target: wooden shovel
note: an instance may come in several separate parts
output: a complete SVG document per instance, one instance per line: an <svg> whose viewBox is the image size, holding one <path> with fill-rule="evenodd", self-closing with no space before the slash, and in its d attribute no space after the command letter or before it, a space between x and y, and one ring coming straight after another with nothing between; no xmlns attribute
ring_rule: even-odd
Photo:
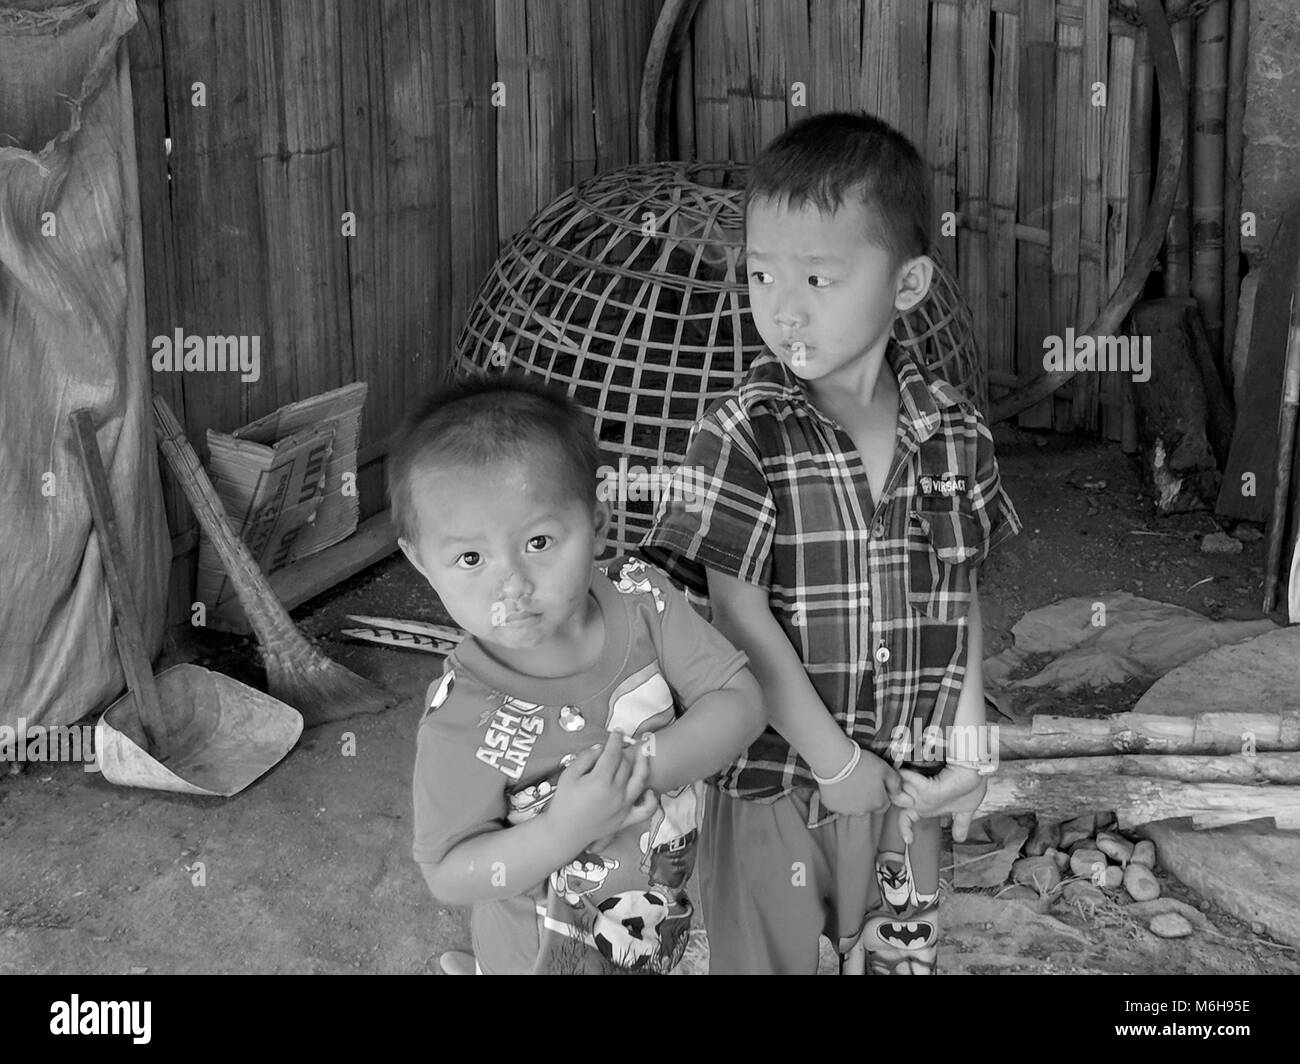
<svg viewBox="0 0 1300 1064"><path fill-rule="evenodd" d="M91 410L79 409L68 416L86 480L88 501L99 542L101 559L113 610L114 635L128 686L133 696L140 721L151 747L150 754L161 759L169 749L168 730L145 645L142 625L131 589L108 480L102 461Z"/></svg>

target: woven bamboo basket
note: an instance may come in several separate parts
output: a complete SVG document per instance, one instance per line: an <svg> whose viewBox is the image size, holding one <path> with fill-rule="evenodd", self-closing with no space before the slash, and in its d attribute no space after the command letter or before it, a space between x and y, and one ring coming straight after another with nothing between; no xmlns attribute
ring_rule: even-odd
<svg viewBox="0 0 1300 1064"><path fill-rule="evenodd" d="M765 348L750 317L743 259L742 197L747 166L731 163L656 162L629 166L600 174L558 196L509 242L478 292L457 345L455 367L529 371L563 387L593 419L602 454L611 471L629 470L613 506L610 551L624 551L636 545L649 528L657 498L652 488L683 458L690 428L712 403L738 387L752 359ZM935 373L964 391L982 410L986 403L985 368L974 343L970 314L946 268L939 262L930 294L917 308L897 320L896 337ZM637 488L636 472L646 475Z"/></svg>

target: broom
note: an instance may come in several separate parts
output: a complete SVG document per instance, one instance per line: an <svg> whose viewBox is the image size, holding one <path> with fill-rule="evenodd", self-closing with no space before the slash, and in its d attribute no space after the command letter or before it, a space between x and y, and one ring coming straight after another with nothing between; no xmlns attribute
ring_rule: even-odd
<svg viewBox="0 0 1300 1064"><path fill-rule="evenodd" d="M394 696L323 655L301 634L270 587L262 571L245 546L228 525L223 506L173 412L161 396L153 396L155 426L159 444L203 528L218 553L262 649L270 694L301 712L306 728L363 713L379 712L395 705Z"/></svg>

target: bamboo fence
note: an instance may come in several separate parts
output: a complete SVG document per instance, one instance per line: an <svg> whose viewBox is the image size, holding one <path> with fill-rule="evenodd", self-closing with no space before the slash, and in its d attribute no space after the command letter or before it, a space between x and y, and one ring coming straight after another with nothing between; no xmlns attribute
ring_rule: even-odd
<svg viewBox="0 0 1300 1064"><path fill-rule="evenodd" d="M130 37L146 270L148 335L258 335L262 341L262 376L156 374L154 384L201 447L208 428L229 431L287 403L358 379L368 382L358 481L363 521L381 509L385 435L415 397L443 378L468 307L503 245L561 192L589 176L636 161L641 76L662 0L288 0L232 7L217 0L138 0L140 22ZM1135 261L1157 172L1160 98L1137 0L688 0L695 9L664 87L664 158L747 161L790 122L822 109L865 108L895 123L923 149L931 168L937 244L969 303L994 408L1040 382L1044 339L1090 322ZM1221 134L1189 149L1189 176L1168 227L1175 237L1164 281L1201 299L1206 322L1231 340L1237 281L1234 214L1238 202L1245 0L1167 0L1195 113ZM1097 430L1133 444L1131 405L1122 375L1081 374L1018 415L1023 426ZM184 616L192 597L194 524L174 485L165 488L178 565L173 574L172 616Z"/></svg>
<svg viewBox="0 0 1300 1064"><path fill-rule="evenodd" d="M851 107L878 114L914 138L930 165L936 246L955 271L986 359L992 404L1043 375L1044 339L1095 320L1133 258L1152 192L1157 103L1147 36L1136 0L822 0L796 19L780 0L700 0L677 73L672 146L690 145L696 159L744 159L773 131L814 112ZM1225 104L1243 77L1230 78L1230 27L1244 41L1247 0L1165 0L1185 87L1186 163L1167 231L1168 246L1151 291L1196 296L1224 373L1229 360L1220 345L1234 316L1238 279L1230 200L1239 193L1240 137L1234 142L1230 106L1225 140ZM1021 426L1089 432L1136 447L1131 398L1123 375L1083 373L1018 415Z"/></svg>

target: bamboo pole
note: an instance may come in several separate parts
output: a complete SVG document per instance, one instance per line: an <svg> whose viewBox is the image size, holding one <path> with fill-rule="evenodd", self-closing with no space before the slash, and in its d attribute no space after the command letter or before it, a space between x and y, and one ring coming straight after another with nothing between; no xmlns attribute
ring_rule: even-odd
<svg viewBox="0 0 1300 1064"><path fill-rule="evenodd" d="M1135 42L1132 93L1126 261L1132 257L1145 227L1149 200L1151 196L1154 63L1150 52L1148 31L1143 27L1138 30ZM1122 449L1127 454L1137 453L1139 448L1133 387L1130 377L1122 376L1120 382L1123 400Z"/></svg>
<svg viewBox="0 0 1300 1064"><path fill-rule="evenodd" d="M1202 713L1191 717L1129 712L1102 719L1038 715L1027 725L998 725L996 750L1001 761L1058 757L1076 757L1126 753L1195 755L1232 754L1248 750L1267 752L1300 751L1300 710L1277 713Z"/></svg>
<svg viewBox="0 0 1300 1064"><path fill-rule="evenodd" d="M1248 758L1183 758L1179 766L1169 764L1172 758L1126 756L1018 762L1004 765L990 779L980 812L1034 811L1041 820L1063 820L1077 815L1080 809L1114 810L1120 830L1164 819L1191 817L1197 827L1221 826L1271 816L1280 829L1300 827L1300 787L1286 784L1217 782L1251 771ZM1185 780L1172 773L1175 769L1211 778ZM1288 777L1296 768L1289 765L1273 773Z"/></svg>
<svg viewBox="0 0 1300 1064"><path fill-rule="evenodd" d="M1190 288L1190 203L1191 183L1190 104L1185 101L1183 113L1179 116L1183 129L1184 152L1172 210L1167 230L1164 282L1164 295L1169 296L1188 296ZM1193 57L1191 19L1184 19L1170 26L1184 91L1191 85Z"/></svg>
<svg viewBox="0 0 1300 1064"><path fill-rule="evenodd" d="M1121 23L1112 26L1107 72L1107 103L1105 119L1104 186L1107 208L1105 214L1105 293L1119 287L1127 258L1128 242L1131 132L1135 37L1132 27ZM1128 393L1131 382L1126 374L1107 374L1102 390L1101 428L1104 438L1125 440L1133 404Z"/></svg>
<svg viewBox="0 0 1300 1064"><path fill-rule="evenodd" d="M1233 395L1233 368L1240 282L1239 270L1240 248L1240 214L1242 193L1241 178L1244 147L1244 117L1246 97L1246 69L1250 22L1250 0L1232 0L1230 23L1227 93L1225 114L1223 320L1224 353L1223 372L1228 394Z"/></svg>
<svg viewBox="0 0 1300 1064"><path fill-rule="evenodd" d="M1017 245L1015 232L1018 170L1021 157L1020 90L1020 17L1018 12L998 12L993 16L995 53L988 188L990 209L989 264L991 287L991 312L989 318L989 336L986 348L991 387L995 373L1014 379L1015 368Z"/></svg>
<svg viewBox="0 0 1300 1064"><path fill-rule="evenodd" d="M1218 0L1202 13L1196 23L1195 66L1195 87L1192 99L1193 118L1192 169L1192 236L1191 291L1198 304L1218 371L1223 379L1223 267L1225 121L1228 38L1228 0Z"/></svg>

